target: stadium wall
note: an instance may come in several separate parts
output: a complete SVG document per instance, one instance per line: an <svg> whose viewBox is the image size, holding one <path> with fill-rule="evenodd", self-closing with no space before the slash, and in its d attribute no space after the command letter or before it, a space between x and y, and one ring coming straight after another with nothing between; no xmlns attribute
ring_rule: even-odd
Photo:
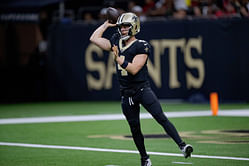
<svg viewBox="0 0 249 166"><path fill-rule="evenodd" d="M153 49L153 54L149 59L148 64L151 84L154 91L160 99L180 99L194 101L198 102L207 101L211 92L218 92L221 101L249 101L249 19L233 18L224 18L222 19L208 19L178 20L158 21L146 22L141 24L141 31L137 36L137 38L149 41ZM49 45L48 68L48 100L119 100L119 85L116 78L115 69L111 53L102 50L88 41L91 34L99 25L71 24L61 24L63 23L50 26ZM112 33L116 31L114 27L103 33L106 38L110 37Z"/></svg>

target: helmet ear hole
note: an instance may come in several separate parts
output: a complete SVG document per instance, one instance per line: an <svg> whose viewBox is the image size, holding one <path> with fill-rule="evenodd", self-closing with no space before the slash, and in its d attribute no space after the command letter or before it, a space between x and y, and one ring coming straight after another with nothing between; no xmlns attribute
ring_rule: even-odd
<svg viewBox="0 0 249 166"><path fill-rule="evenodd" d="M128 34L130 37L132 34L132 28L130 28Z"/></svg>

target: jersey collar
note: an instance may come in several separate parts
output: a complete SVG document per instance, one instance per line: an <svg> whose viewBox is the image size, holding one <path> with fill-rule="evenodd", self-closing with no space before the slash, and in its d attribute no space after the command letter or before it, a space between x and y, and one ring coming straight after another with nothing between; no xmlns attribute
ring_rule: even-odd
<svg viewBox="0 0 249 166"><path fill-rule="evenodd" d="M127 45L125 46L123 46L122 41L120 38L119 43L119 47L121 52L123 52L128 48L135 42L138 40L136 39L134 40Z"/></svg>

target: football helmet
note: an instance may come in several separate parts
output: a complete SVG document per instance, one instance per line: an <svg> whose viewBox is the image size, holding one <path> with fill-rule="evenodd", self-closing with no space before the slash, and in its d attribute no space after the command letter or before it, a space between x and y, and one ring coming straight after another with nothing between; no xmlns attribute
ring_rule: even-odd
<svg viewBox="0 0 249 166"><path fill-rule="evenodd" d="M138 17L138 15L137 17L134 13L128 12L130 13L124 13L120 16L119 17L116 23L117 27L118 25L118 30L121 36L122 41L123 40L126 40L130 38L131 36L135 36L139 31L140 33L140 21ZM128 35L122 35L121 30L121 25L128 25L130 26L129 29Z"/></svg>

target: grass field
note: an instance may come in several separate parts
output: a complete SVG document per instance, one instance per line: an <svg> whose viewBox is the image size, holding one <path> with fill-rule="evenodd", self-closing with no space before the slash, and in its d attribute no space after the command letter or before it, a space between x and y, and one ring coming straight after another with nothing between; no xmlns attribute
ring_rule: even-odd
<svg viewBox="0 0 249 166"><path fill-rule="evenodd" d="M136 149L133 142L130 138L130 133L128 125L125 120L100 120L98 121L70 122L42 123L16 124L4 124L0 125L0 142L34 144L64 146L71 147L70 149L44 148L0 145L0 165L3 166L140 166L140 158L138 154L133 153ZM206 116L204 117L190 117L170 118L185 141L193 145L194 149L193 157L189 159L185 159L181 156L177 156L180 152L173 140L168 138L145 138L145 142L148 152L154 152L169 153L173 156L164 155L150 154L153 166L170 166L185 165L212 166L249 166L249 117L238 117ZM55 116L87 115L116 114L121 113L120 102L65 102L63 103L37 103L15 104L8 105L4 104L0 104L0 120L6 118L40 117ZM163 103L162 106L166 113L173 112L209 110L209 104L167 104ZM141 119L142 130L145 135L160 136L164 133L163 129L152 119ZM249 109L249 104L223 104L218 107L222 110L237 109ZM130 150L132 153L98 151L82 150L77 149L74 147L81 147L120 150ZM234 158L220 159L219 156L230 157L236 157ZM146 112L143 108L140 112ZM243 160L238 158L246 158L247 160ZM203 154L203 158L199 157Z"/></svg>

